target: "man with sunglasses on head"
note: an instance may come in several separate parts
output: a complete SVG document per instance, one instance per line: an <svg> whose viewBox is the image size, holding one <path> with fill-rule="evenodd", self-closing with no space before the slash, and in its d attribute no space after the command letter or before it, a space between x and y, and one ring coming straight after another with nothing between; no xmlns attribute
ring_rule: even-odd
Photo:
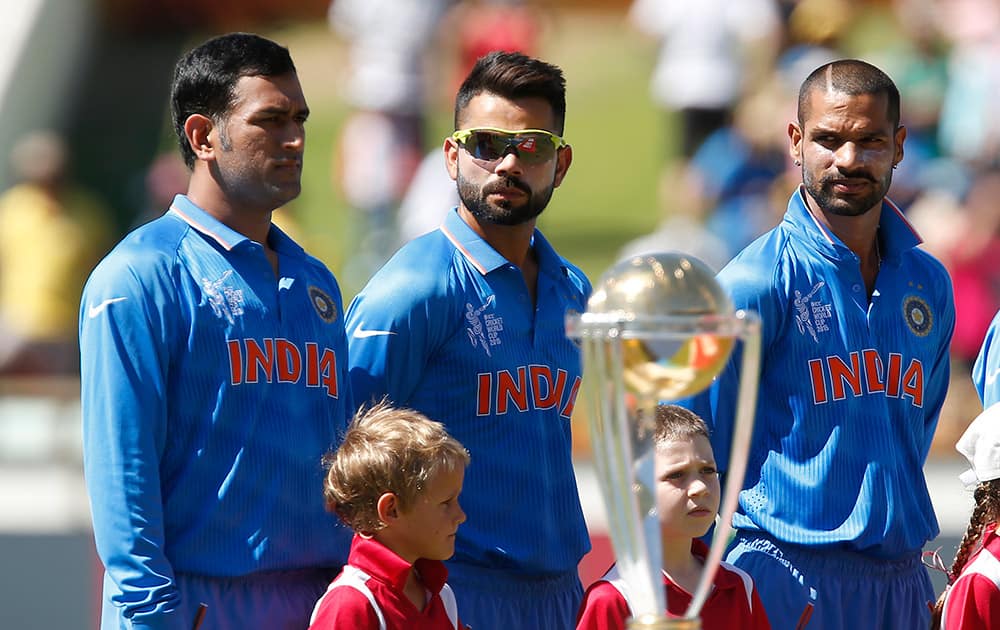
<svg viewBox="0 0 1000 630"><path fill-rule="evenodd" d="M449 566L462 619L477 630L572 628L582 595L576 567L590 546L572 467L570 419L580 385L581 367L579 349L564 336L564 316L569 311L583 311L592 286L582 272L557 254L534 225L572 162L572 148L562 140L565 112L565 82L561 69L519 53L492 53L479 59L459 89L455 109L455 133L443 142L447 171L457 183L460 201L437 230L408 243L373 277L347 310L351 380L357 400L363 402L387 396L397 404L414 408L441 422L469 449L473 464L468 468L462 500L469 521L458 531L455 555Z"/></svg>

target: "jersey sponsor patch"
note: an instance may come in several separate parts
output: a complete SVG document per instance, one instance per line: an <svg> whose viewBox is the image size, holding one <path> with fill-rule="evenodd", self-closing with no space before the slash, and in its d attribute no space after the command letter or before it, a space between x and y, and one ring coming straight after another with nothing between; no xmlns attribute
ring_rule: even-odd
<svg viewBox="0 0 1000 630"><path fill-rule="evenodd" d="M933 315L927 302L919 296L912 295L906 297L903 302L903 315L908 327L917 337L925 337L930 333L933 328Z"/></svg>
<svg viewBox="0 0 1000 630"><path fill-rule="evenodd" d="M336 304L326 292L315 286L309 286L308 293L310 299L317 313L324 322L328 323L332 323L337 320L338 314Z"/></svg>

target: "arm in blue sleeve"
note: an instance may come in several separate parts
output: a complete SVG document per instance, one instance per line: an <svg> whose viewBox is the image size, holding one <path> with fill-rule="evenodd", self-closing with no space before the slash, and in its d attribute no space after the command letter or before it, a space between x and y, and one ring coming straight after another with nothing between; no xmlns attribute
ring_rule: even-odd
<svg viewBox="0 0 1000 630"><path fill-rule="evenodd" d="M355 403L361 405L380 400L384 396L399 404L405 404L421 381L428 358L444 337L444 321L457 321L433 310L443 301L435 298L436 286L419 270L400 270L400 266L391 269L387 266L374 277L348 308L347 325L351 382Z"/></svg>
<svg viewBox="0 0 1000 630"><path fill-rule="evenodd" d="M187 630L178 613L179 599L172 568L164 552L164 521L160 479L160 463L167 432L165 375L169 361L165 326L152 292L121 257L110 257L94 271L83 294L80 321L81 365L84 464L98 554L119 592L111 599L136 629ZM163 277L156 281L168 285Z"/></svg>
<svg viewBox="0 0 1000 630"><path fill-rule="evenodd" d="M943 272L944 280L941 284L941 304L938 324L941 328L940 344L934 364L926 376L928 384L924 405L927 412L925 419L925 433L922 443L922 457L926 458L929 452L938 421L950 384L950 350L955 324L955 311L952 286L948 274Z"/></svg>
<svg viewBox="0 0 1000 630"><path fill-rule="evenodd" d="M768 346L781 325L784 303L775 289L774 268L754 267L730 264L718 278L732 298L736 309L755 312L761 318L761 364L757 374L763 374ZM741 372L743 344L737 343L725 367L706 392L694 398L689 407L704 418L711 431L711 441L719 470L723 473L728 467L736 413L736 404L740 385L744 376ZM758 435L766 419L755 413L754 424L754 436ZM761 407L760 397L767 394L758 391L758 411ZM754 442L759 446L760 440L755 437Z"/></svg>

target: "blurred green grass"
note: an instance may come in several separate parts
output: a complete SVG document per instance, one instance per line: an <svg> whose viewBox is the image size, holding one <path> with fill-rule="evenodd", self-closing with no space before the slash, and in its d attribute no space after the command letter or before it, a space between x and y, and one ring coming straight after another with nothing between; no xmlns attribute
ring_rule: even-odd
<svg viewBox="0 0 1000 630"><path fill-rule="evenodd" d="M652 230L661 219L657 195L657 175L668 154L668 121L649 99L648 85L656 44L642 38L627 24L621 11L552 9L548 14L538 56L562 67L567 78L567 107L566 136L574 148L574 161L566 179L539 220L540 227L558 250L595 281L614 260L617 252L628 239ZM343 282L347 279L341 273L357 242L354 212L346 205L332 178L331 163L337 136L348 109L339 94L345 65L345 48L322 22L269 33L291 49L312 112L308 125L307 157L303 176L303 192L292 208L307 248L327 263ZM438 54L434 74L440 76L440 95L433 98L436 107L428 124L430 143L434 147L451 129L452 79L446 56ZM361 287L344 285L344 300L349 300Z"/></svg>

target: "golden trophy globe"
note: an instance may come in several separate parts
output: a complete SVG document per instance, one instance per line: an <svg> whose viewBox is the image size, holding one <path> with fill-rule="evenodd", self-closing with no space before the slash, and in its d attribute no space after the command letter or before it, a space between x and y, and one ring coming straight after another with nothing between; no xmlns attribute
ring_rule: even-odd
<svg viewBox="0 0 1000 630"><path fill-rule="evenodd" d="M760 351L760 322L755 314L736 310L709 267L695 258L676 251L633 257L615 265L602 276L588 302L586 313L567 315L567 335L581 344L584 364L584 384L595 467L608 520L608 526L620 574L629 585L632 613L629 629L700 629L699 615L730 536L732 520L747 463L756 399ZM653 433L656 405L686 399L706 389L727 364L737 342L742 343L737 411L719 518L700 580L687 612L681 619L669 619L661 574L661 548L655 486Z"/></svg>

